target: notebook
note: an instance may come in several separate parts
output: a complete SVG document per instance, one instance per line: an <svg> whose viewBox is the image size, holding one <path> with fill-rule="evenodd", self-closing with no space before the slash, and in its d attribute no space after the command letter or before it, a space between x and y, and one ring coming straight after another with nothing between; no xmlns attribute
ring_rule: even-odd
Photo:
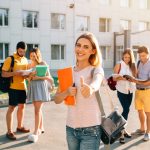
<svg viewBox="0 0 150 150"><path fill-rule="evenodd" d="M65 91L68 87L73 86L73 72L72 67L68 67L68 68L61 69L57 71L58 75L59 84L61 92ZM68 105L75 105L75 97L73 96L68 96L65 100L65 104Z"/></svg>
<svg viewBox="0 0 150 150"><path fill-rule="evenodd" d="M49 66L43 65L38 65L37 64L36 69L37 76L41 77L46 76L47 71L48 67Z"/></svg>

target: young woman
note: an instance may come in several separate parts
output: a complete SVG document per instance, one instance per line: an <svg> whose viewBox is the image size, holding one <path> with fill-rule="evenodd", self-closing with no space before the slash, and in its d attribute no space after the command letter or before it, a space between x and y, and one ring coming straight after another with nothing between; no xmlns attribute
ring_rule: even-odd
<svg viewBox="0 0 150 150"><path fill-rule="evenodd" d="M100 123L101 121L99 116L100 112L97 101L95 95L95 91L99 90L104 74L103 70L101 66L102 63L101 54L98 43L95 37L92 33L86 33L84 34L83 34L76 40L75 47L76 66L73 69L73 75L75 87L69 87L66 91L60 92L59 87L55 97L55 103L58 104L64 101L64 99L68 96L75 96L76 104L72 106L68 106L68 111L66 128L66 132L68 147L69 150L83 150L87 149L94 150L99 150L101 134L100 127ZM94 68L95 68L94 73L92 78L91 73Z"/></svg>
<svg viewBox="0 0 150 150"><path fill-rule="evenodd" d="M136 90L136 86L135 84L130 82L123 77L123 75L129 75L135 77L137 73L136 66L135 68L134 56L132 50L128 49L123 52L122 59L114 68L114 73L117 74L121 75L115 78L114 76L114 78L117 82L116 88L117 90L117 95L121 104L123 109L122 115L127 121L129 112L133 96L133 92ZM125 141L124 137L131 138L131 136L125 129L124 133L120 139L120 143L125 143Z"/></svg>
<svg viewBox="0 0 150 150"><path fill-rule="evenodd" d="M50 82L51 85L54 86L53 78L51 76L49 70L48 70L46 74L46 76L42 77L36 76L36 74L31 74L30 78L29 76L29 80L28 95L28 100L32 101L34 106L35 112L35 128L33 134L29 135L28 140L32 142L36 142L38 139L38 135L41 135L39 134L44 133L43 119L42 110L43 102L46 102L50 100L50 95L48 86L48 82ZM48 65L43 61L42 60L40 51L38 48L34 48L34 49L30 51L30 56L31 64L29 64L29 68L35 68L37 64L38 65Z"/></svg>

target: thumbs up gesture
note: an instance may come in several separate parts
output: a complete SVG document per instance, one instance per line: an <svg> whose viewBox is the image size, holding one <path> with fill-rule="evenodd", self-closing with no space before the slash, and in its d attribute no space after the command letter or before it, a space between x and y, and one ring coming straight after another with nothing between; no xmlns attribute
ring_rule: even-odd
<svg viewBox="0 0 150 150"><path fill-rule="evenodd" d="M93 91L92 87L89 86L89 85L84 82L84 78L82 77L80 77L81 90L80 88L80 90L83 97L87 98L93 94L94 90Z"/></svg>

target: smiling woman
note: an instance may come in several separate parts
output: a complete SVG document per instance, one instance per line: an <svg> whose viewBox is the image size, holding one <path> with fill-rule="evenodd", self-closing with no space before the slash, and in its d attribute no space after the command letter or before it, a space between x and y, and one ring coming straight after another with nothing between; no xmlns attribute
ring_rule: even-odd
<svg viewBox="0 0 150 150"><path fill-rule="evenodd" d="M78 149L82 150L89 149L90 146L90 148L95 150L99 150L101 136L100 125L100 119L99 115L100 113L95 94L96 91L99 90L104 74L102 66L102 63L101 54L97 40L93 34L88 32L83 34L76 40L75 47L76 66L74 67L73 72L74 86L69 87L69 88L62 92L59 87L54 98L56 104L57 103L58 104L64 101L65 98L69 96L74 96L75 98L75 104L70 106L68 104L68 110L66 130L67 139L68 147L69 150L78 150ZM92 78L91 73L94 69L93 77Z"/></svg>

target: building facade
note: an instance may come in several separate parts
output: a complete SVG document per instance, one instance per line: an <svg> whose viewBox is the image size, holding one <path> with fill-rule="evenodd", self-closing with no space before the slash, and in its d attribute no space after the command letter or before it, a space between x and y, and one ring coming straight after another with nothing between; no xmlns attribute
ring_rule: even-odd
<svg viewBox="0 0 150 150"><path fill-rule="evenodd" d="M74 52L74 44L75 40L78 36L86 31L93 32L96 36L99 42L100 47L102 52L103 59L103 63L105 68L112 68L114 63L114 32L121 33L125 30L131 30L131 35L130 46L134 51L136 57L137 57L136 50L139 45L145 45L150 47L150 4L150 0L0 0L0 62L4 61L7 56L10 55L15 51L17 42L22 40L26 42L28 46L28 48L26 56L29 58L29 51L34 47L39 47L42 53L43 58L49 65L51 69L57 69L76 64L75 63ZM116 36L116 58L117 60L121 59L121 54L124 48L123 35Z"/></svg>

